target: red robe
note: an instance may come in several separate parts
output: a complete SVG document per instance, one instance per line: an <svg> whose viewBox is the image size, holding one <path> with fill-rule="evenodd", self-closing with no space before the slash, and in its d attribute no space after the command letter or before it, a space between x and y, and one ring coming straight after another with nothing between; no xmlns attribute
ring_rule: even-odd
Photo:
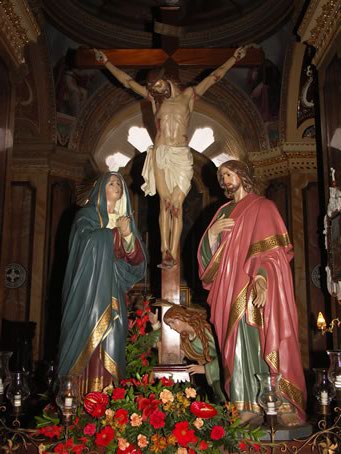
<svg viewBox="0 0 341 454"><path fill-rule="evenodd" d="M214 325L220 348L225 375L225 389L228 394L234 363L234 356L238 325L241 319L245 314L247 323L258 328L262 355L271 371L282 374L280 388L287 400L295 406L303 421L305 417L304 409L306 398L306 391L299 346L297 311L294 296L291 271L289 263L293 256L292 247L284 223L273 202L263 197L251 193L238 202L230 216L236 222L231 232L222 232L220 245L205 268L201 254L206 231L199 245L198 256L200 277L205 288L209 290L208 302L211 310L211 321ZM252 304L252 285L259 269L265 270L267 277L267 302L262 310L257 310ZM217 211L208 228L213 224L227 203Z"/></svg>

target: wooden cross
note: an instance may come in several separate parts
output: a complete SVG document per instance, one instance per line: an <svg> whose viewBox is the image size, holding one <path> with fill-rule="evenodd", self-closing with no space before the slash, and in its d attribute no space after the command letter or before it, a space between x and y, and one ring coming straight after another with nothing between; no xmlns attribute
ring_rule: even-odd
<svg viewBox="0 0 341 454"><path fill-rule="evenodd" d="M159 38L160 48L142 49L103 49L109 61L116 66L128 68L139 68L164 67L165 73L178 79L178 67L191 67L210 68L221 65L234 54L235 49L229 48L179 48L179 37L183 29L178 24L179 7L160 7L160 21L154 22L154 30ZM161 375L165 373L164 364L173 375L177 373L183 374L183 366L174 366L180 362L180 336L162 323ZM162 270L162 299L180 305L180 265L169 270ZM75 53L75 65L79 68L98 68L104 65L97 61L92 50L79 48ZM255 48L249 48L246 57L236 62L236 66L250 67L260 65L264 59L263 50ZM162 307L162 318L167 308Z"/></svg>
<svg viewBox="0 0 341 454"><path fill-rule="evenodd" d="M178 67L192 67L209 68L222 65L234 53L235 49L231 48L178 48L179 37L183 28L175 26L179 11L179 7L160 7L161 18L161 22L155 22L154 30L156 30L160 39L161 48L141 49L103 49L109 61L116 66L124 67L147 68L162 66L166 68L166 73L176 75ZM96 61L94 54L92 50L79 48L76 52L75 59L75 65L80 68L97 68L103 66L101 62ZM237 62L235 66L244 67L258 66L264 61L264 55L262 49L254 48L248 48L246 57Z"/></svg>

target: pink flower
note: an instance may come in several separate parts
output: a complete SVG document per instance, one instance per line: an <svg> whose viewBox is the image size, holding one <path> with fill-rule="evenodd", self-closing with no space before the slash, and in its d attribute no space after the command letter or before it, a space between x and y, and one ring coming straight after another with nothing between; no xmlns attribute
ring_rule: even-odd
<svg viewBox="0 0 341 454"><path fill-rule="evenodd" d="M118 446L120 450L125 451L130 445L130 444L126 439L122 438L118 438Z"/></svg>
<svg viewBox="0 0 341 454"><path fill-rule="evenodd" d="M194 422L193 423L194 426L199 430L203 427L204 423L203 419L201 418L196 418Z"/></svg>
<svg viewBox="0 0 341 454"><path fill-rule="evenodd" d="M88 423L84 428L83 432L85 436L86 435L93 436L96 431L96 425L92 423Z"/></svg>
<svg viewBox="0 0 341 454"><path fill-rule="evenodd" d="M185 389L185 393L187 398L195 398L197 394L196 390L194 388L190 387L189 387Z"/></svg>
<svg viewBox="0 0 341 454"><path fill-rule="evenodd" d="M138 446L141 448L146 448L149 443L146 436L142 434L139 434L137 437L138 442Z"/></svg>
<svg viewBox="0 0 341 454"><path fill-rule="evenodd" d="M172 392L166 389L162 391L159 396L163 404L165 404L169 402L173 402L174 400L174 396Z"/></svg>
<svg viewBox="0 0 341 454"><path fill-rule="evenodd" d="M131 422L131 426L133 427L137 427L141 426L143 422L142 421L142 417L136 413L133 413L130 417Z"/></svg>

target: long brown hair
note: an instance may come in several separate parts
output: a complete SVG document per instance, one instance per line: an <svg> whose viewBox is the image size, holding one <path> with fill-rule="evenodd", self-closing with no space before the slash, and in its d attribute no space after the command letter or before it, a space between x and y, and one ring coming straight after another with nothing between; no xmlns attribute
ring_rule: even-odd
<svg viewBox="0 0 341 454"><path fill-rule="evenodd" d="M185 332L180 333L181 342L181 346L187 358L197 361L201 365L211 361L209 353L209 345L207 335L207 331L211 334L211 327L205 318L205 312L202 310L190 309L180 305L173 305L165 314L163 319L168 325L171 320L178 319L181 321L186 323L193 328L196 335L202 343L203 349L203 354L201 355L194 351L189 338L189 333Z"/></svg>
<svg viewBox="0 0 341 454"><path fill-rule="evenodd" d="M252 168L251 164L242 161L236 160L230 160L221 164L218 169L217 174L218 181L220 186L225 189L225 193L228 197L228 191L226 191L221 174L221 169L226 168L237 174L241 181L242 186L246 192L252 192L258 194L259 192L253 175Z"/></svg>

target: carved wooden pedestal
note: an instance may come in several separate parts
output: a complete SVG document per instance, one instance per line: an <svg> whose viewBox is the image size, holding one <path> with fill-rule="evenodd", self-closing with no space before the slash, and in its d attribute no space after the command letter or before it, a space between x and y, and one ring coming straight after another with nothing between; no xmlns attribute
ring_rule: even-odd
<svg viewBox="0 0 341 454"><path fill-rule="evenodd" d="M161 332L161 336L162 342L160 358L160 364L154 368L154 373L157 378L165 377L169 378L172 377L174 381L189 381L190 379L185 365L181 364L182 361L180 347L180 335L175 331L168 327L163 321L164 314L165 314L169 307L162 305L161 310L161 319L162 323ZM174 304L180 304L180 265L169 270L162 270L162 299Z"/></svg>

